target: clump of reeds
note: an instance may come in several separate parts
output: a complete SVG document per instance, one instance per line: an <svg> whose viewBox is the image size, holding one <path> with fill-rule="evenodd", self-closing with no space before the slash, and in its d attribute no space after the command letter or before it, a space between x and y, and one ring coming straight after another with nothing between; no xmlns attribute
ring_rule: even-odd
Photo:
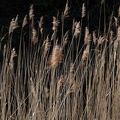
<svg viewBox="0 0 120 120"><path fill-rule="evenodd" d="M81 21L74 22L72 26L73 30L64 30L64 21L69 19L70 8L67 0L64 12L63 12L61 21L58 20L58 17L53 17L53 19L51 31L52 35L48 34L44 34L43 30L45 22L43 20L44 16L40 17L38 24L38 30L34 25L34 19L33 21L34 14L33 5L30 6L29 15L29 22L27 19L27 14L24 18L22 23L21 28L19 51L15 50L13 45L12 45L14 34L15 36L14 32L18 26L18 16L10 22L8 33L9 34L7 39L4 43L4 38L0 42L0 54L2 54L0 66L0 112L1 110L0 119L3 120L9 120L13 119L18 120L28 120L32 119L37 120L95 120L113 120L111 119L120 120L120 99L119 95L120 87L120 53L120 27L118 23L118 19L120 16L120 6L118 12L118 18L114 17L115 21L110 21L108 30L105 34L101 35L99 29L97 35L96 30L90 32L90 28L82 25L84 20L87 13L85 3L83 3L82 8ZM28 24L29 26L29 31L22 29ZM57 35L59 31L58 26L60 26L61 36ZM27 44L25 37L26 38L30 40L29 42L34 44ZM111 29L115 26L116 32ZM1 45L4 44L3 51ZM83 44L79 41L83 41ZM82 47L79 47L81 43ZM17 59L14 58L17 56ZM27 34L29 34L27 38Z"/></svg>

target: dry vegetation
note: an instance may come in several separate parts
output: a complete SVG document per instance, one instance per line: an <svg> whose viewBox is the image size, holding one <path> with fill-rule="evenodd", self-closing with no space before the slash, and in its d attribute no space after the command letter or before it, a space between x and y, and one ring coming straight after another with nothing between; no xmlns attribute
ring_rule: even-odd
<svg viewBox="0 0 120 120"><path fill-rule="evenodd" d="M69 30L66 32L64 32L64 22L67 16L69 18L69 7L67 2L64 12L61 17L61 24L57 17L53 17L52 28L53 34L44 36L44 30L43 26L44 22L44 17L41 17L39 24L39 28L34 27L34 12L32 4L29 13L29 20L27 16L25 16L21 29L21 32L18 52L16 52L15 48L11 45L16 28L20 27L18 24L18 16L11 21L8 34L3 37L0 42L0 47L4 39L5 36L8 35L7 41L4 45L4 49L0 49L3 55L3 61L0 67L0 119L3 120L120 120L120 27L117 21L120 16L120 9L118 15L115 19L113 13L111 16L108 29L107 28L101 36L99 30L97 34L95 31L89 33L89 26L82 30L82 23L83 19L86 15L85 4L83 4L82 9L81 21L77 21L73 20L72 31L72 38L68 42L69 34ZM62 30L61 35L61 39L59 39L57 34L59 25L61 25ZM84 44L80 48L81 40L82 40L81 35L84 29L85 30L84 39ZM29 44L26 43L24 37L26 32L30 33L29 34ZM25 31L24 29L26 25L29 25L29 31ZM116 32L112 31L112 26L114 26Z"/></svg>

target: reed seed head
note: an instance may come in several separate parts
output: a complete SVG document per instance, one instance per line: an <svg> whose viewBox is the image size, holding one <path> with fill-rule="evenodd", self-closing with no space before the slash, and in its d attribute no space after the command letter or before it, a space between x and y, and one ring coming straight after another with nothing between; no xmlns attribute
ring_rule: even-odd
<svg viewBox="0 0 120 120"><path fill-rule="evenodd" d="M84 42L85 44L89 44L91 40L91 35L89 34L89 30L87 26L85 29L85 35Z"/></svg>
<svg viewBox="0 0 120 120"><path fill-rule="evenodd" d="M86 47L86 48L83 53L82 57L82 61L85 61L87 58L89 54L90 45L88 44Z"/></svg>
<svg viewBox="0 0 120 120"><path fill-rule="evenodd" d="M74 36L77 37L78 37L81 31L80 22L81 21L75 23L75 29Z"/></svg>
<svg viewBox="0 0 120 120"><path fill-rule="evenodd" d="M105 37L104 36L100 36L98 40L98 45L100 45L105 41Z"/></svg>
<svg viewBox="0 0 120 120"><path fill-rule="evenodd" d="M66 4L63 15L64 17L68 17L69 15L69 10L70 10L68 5L68 1L67 0Z"/></svg>
<svg viewBox="0 0 120 120"><path fill-rule="evenodd" d="M82 5L82 18L85 17L86 13L86 9L85 4L84 2Z"/></svg>
<svg viewBox="0 0 120 120"><path fill-rule="evenodd" d="M52 28L54 32L57 31L59 23L59 19L58 21L56 17L53 17L53 21L52 24L53 22L53 27Z"/></svg>
<svg viewBox="0 0 120 120"><path fill-rule="evenodd" d="M32 31L32 41L34 45L38 42L38 37L37 32L33 26Z"/></svg>
<svg viewBox="0 0 120 120"><path fill-rule="evenodd" d="M96 46L97 40L97 38L94 30L92 35L93 39L93 42Z"/></svg>
<svg viewBox="0 0 120 120"><path fill-rule="evenodd" d="M17 55L15 49L13 48L11 52L11 55L9 65L10 70L12 70L14 66L14 59L13 61L14 57L18 56Z"/></svg>
<svg viewBox="0 0 120 120"><path fill-rule="evenodd" d="M48 38L48 35L42 46L44 47L44 57L45 57L50 48L49 36Z"/></svg>
<svg viewBox="0 0 120 120"><path fill-rule="evenodd" d="M51 59L51 65L54 69L55 68L61 63L63 58L62 49L59 45L55 45L52 52Z"/></svg>
<svg viewBox="0 0 120 120"><path fill-rule="evenodd" d="M43 19L44 19L42 15L40 18L39 24L40 32L42 35L43 33L43 27L44 23Z"/></svg>
<svg viewBox="0 0 120 120"><path fill-rule="evenodd" d="M16 28L20 27L18 25L18 14L15 19L13 18L10 23L9 30L9 36Z"/></svg>
<svg viewBox="0 0 120 120"><path fill-rule="evenodd" d="M29 18L31 21L34 16L34 13L33 4L31 4L29 12Z"/></svg>

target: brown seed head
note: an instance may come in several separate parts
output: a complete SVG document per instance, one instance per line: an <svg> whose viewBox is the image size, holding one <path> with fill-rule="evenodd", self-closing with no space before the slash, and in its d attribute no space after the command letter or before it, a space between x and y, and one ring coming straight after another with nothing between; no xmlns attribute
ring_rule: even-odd
<svg viewBox="0 0 120 120"><path fill-rule="evenodd" d="M85 29L85 35L84 42L85 44L89 44L91 40L91 35L89 34L89 30L87 26Z"/></svg>
<svg viewBox="0 0 120 120"><path fill-rule="evenodd" d="M42 46L44 47L44 57L45 57L50 48L49 36L48 38L48 35Z"/></svg>
<svg viewBox="0 0 120 120"><path fill-rule="evenodd" d="M94 30L92 35L93 37L93 42L96 46L97 40L97 38Z"/></svg>
<svg viewBox="0 0 120 120"><path fill-rule="evenodd" d="M75 25L75 29L74 36L77 37L79 36L81 29L80 25L80 21L78 22L76 22Z"/></svg>
<svg viewBox="0 0 120 120"><path fill-rule="evenodd" d="M14 20L14 17L10 23L9 30L9 36L16 28L20 27L18 25L18 14Z"/></svg>
<svg viewBox="0 0 120 120"><path fill-rule="evenodd" d="M56 17L53 17L53 23L52 21L53 25L53 28L52 26L53 31L57 31L57 30L59 23L59 22Z"/></svg>
<svg viewBox="0 0 120 120"><path fill-rule="evenodd" d="M10 69L12 70L14 66L14 63L13 58L17 56L15 49L13 48L11 52L11 55L9 65Z"/></svg>
<svg viewBox="0 0 120 120"><path fill-rule="evenodd" d="M29 18L31 21L34 16L34 14L33 3L30 7L29 14Z"/></svg>
<svg viewBox="0 0 120 120"><path fill-rule="evenodd" d="M61 63L63 58L62 49L59 45L55 45L52 52L51 59L51 65L54 69L55 68Z"/></svg>
<svg viewBox="0 0 120 120"><path fill-rule="evenodd" d="M33 26L32 31L32 40L33 44L36 44L38 41L38 37L37 32Z"/></svg>
<svg viewBox="0 0 120 120"><path fill-rule="evenodd" d="M82 18L85 17L86 13L85 3L83 3L82 8Z"/></svg>
<svg viewBox="0 0 120 120"><path fill-rule="evenodd" d="M89 54L90 45L88 44L86 47L86 48L83 53L82 57L82 61L85 61L87 58Z"/></svg>
<svg viewBox="0 0 120 120"><path fill-rule="evenodd" d="M66 4L63 15L64 17L68 17L69 15L69 10L70 10L68 5L68 1L67 0Z"/></svg>

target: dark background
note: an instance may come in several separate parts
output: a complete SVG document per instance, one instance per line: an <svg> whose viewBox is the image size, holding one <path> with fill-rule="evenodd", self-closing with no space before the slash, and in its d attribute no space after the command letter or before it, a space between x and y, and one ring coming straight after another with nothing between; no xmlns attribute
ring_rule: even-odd
<svg viewBox="0 0 120 120"><path fill-rule="evenodd" d="M34 4L34 13L36 17L36 19L39 19L41 15L47 16L48 20L51 19L52 16L57 15L57 12L60 11L60 12L63 11L65 6L66 0L0 0L0 31L3 27L7 28L8 27L11 20L13 18L18 14L19 16L19 22L23 22L22 21L25 15L29 13L29 8L31 4ZM98 28L98 22L100 14L100 12L101 0L68 0L70 8L71 16L71 17L75 17L76 19L80 20L81 14L81 7L83 3L83 1L86 5L87 9L89 12L89 24L91 29L93 30L97 28ZM108 17L109 18L111 14L112 10L113 11L115 16L117 16L117 11L120 4L120 0L105 0L106 18L106 22ZM102 12L103 14L103 9ZM88 24L87 22L86 24Z"/></svg>

